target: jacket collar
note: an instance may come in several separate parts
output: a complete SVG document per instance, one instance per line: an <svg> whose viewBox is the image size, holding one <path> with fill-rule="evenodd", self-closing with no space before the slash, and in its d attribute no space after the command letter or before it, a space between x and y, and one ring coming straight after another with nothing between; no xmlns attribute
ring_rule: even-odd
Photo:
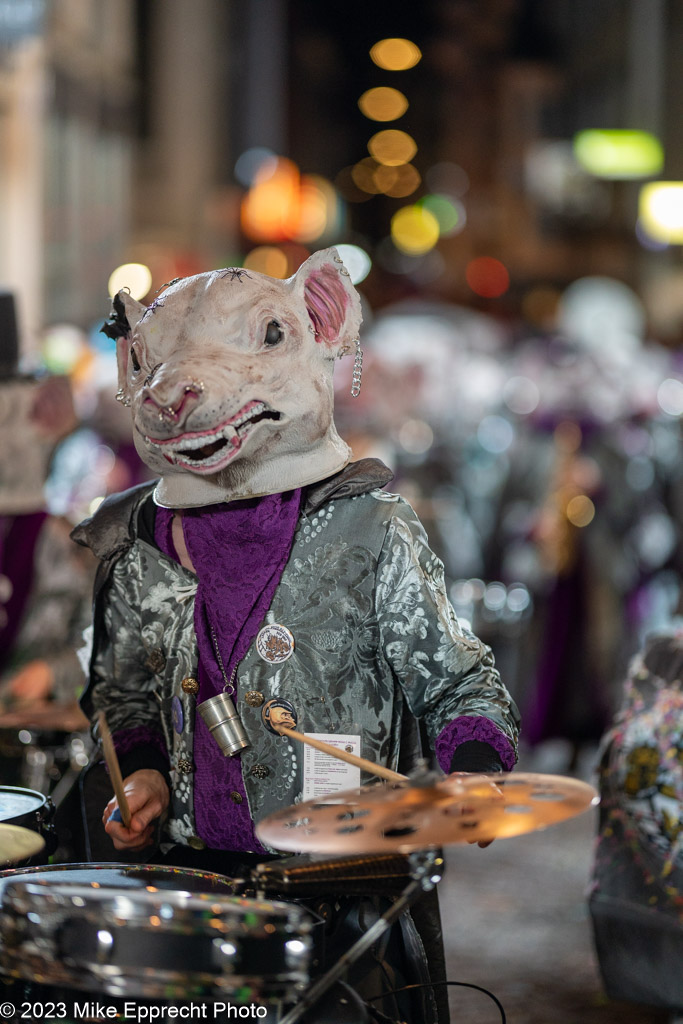
<svg viewBox="0 0 683 1024"><path fill-rule="evenodd" d="M71 533L71 538L76 542L91 549L98 559L111 559L130 546L138 536L138 511L144 502L149 499L156 485L156 481L149 481L105 499L94 514L78 525ZM393 478L392 472L378 459L366 458L349 464L339 472L304 489L301 511L311 514L331 500L356 496L384 486Z"/></svg>

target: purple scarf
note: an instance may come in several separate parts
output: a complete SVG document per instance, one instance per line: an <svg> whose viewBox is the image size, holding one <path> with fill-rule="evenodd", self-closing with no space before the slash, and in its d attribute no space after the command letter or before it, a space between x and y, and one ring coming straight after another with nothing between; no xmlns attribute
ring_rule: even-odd
<svg viewBox="0 0 683 1024"><path fill-rule="evenodd" d="M198 578L194 617L199 654L199 683L198 704L222 691L226 683L214 648L213 631L227 679L247 652L263 622L290 554L300 508L301 490L256 499L183 511L183 536ZM254 832L241 774L240 756L224 757L199 714L195 721L194 758L195 765L194 798L197 833L211 848L263 852ZM158 509L154 538L163 552L178 560L171 536L172 510Z"/></svg>

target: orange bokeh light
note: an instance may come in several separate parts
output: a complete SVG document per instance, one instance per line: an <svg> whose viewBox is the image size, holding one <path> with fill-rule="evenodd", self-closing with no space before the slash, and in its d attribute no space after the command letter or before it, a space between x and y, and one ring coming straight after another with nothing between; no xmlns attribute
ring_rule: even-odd
<svg viewBox="0 0 683 1024"><path fill-rule="evenodd" d="M327 179L314 175L301 175L296 164L286 158L277 158L275 168L269 165L267 172L258 176L242 201L240 213L241 228L246 236L256 242L276 242L288 240L303 242L314 241L336 226L338 198L335 188Z"/></svg>

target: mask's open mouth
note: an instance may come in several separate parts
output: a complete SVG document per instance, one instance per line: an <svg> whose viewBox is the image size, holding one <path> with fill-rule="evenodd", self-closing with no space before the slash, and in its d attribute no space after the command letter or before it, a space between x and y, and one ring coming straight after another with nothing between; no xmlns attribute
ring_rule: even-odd
<svg viewBox="0 0 683 1024"><path fill-rule="evenodd" d="M188 432L178 437L162 440L146 436L146 441L153 447L161 451L165 458L173 464L201 473L216 472L223 468L237 453L246 438L257 424L266 421L275 422L281 420L281 414L269 408L263 402L251 401L239 413L213 430L204 432Z"/></svg>

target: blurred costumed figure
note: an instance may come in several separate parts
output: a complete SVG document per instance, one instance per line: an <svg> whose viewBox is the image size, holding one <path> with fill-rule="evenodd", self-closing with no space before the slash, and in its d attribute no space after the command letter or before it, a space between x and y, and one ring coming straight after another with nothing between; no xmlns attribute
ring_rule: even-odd
<svg viewBox="0 0 683 1024"><path fill-rule="evenodd" d="M601 810L590 903L597 951L606 990L611 997L683 1012L683 757L683 624L651 636L633 663L625 685L621 708L604 739L600 767Z"/></svg>
<svg viewBox="0 0 683 1024"><path fill-rule="evenodd" d="M51 456L56 444L77 426L69 382L63 377L35 377L18 373L18 346L13 296L0 294L0 516L0 694L3 704L0 726L8 736L15 727L69 730L84 726L76 701L85 678L75 650L82 645L82 633L89 620L94 560L69 540L70 522L51 514L46 506L44 488Z"/></svg>

